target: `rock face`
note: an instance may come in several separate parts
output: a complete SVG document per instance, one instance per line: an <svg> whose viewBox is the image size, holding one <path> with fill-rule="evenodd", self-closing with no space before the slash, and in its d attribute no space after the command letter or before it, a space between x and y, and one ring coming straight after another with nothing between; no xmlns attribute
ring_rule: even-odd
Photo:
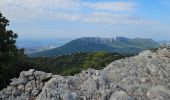
<svg viewBox="0 0 170 100"><path fill-rule="evenodd" d="M162 48L154 52L149 51L145 51L136 56L116 61L112 63L102 70L89 69L73 76L67 76L53 75L49 73L45 73L40 71L36 71L33 69L26 71L21 72L20 77L12 80L11 84L7 88L0 91L0 100L59 100L170 100L170 49L166 48Z"/></svg>
<svg viewBox="0 0 170 100"><path fill-rule="evenodd" d="M35 71L34 69L30 69L29 71L22 71L20 74L19 78L17 80L16 78L12 79L11 80L10 86L8 86L5 90L4 88L1 92L0 90L0 100L34 100L39 94L42 90L42 89L47 81L51 78L52 78L52 74L51 73L47 73L39 71Z"/></svg>

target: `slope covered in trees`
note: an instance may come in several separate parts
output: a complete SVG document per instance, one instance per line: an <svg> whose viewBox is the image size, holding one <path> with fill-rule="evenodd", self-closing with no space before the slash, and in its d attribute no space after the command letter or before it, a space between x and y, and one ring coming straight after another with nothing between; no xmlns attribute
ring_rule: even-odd
<svg viewBox="0 0 170 100"><path fill-rule="evenodd" d="M70 53L81 52L88 52L99 51L112 52L125 53L123 54L130 53L128 54L138 53L143 50L152 48L156 48L159 47L159 44L153 40L151 39L147 39L137 38L131 39L123 37L112 38L108 38L90 37L84 37L86 38L81 38L71 41L60 47L52 49L53 50L47 50L42 52L38 52L36 53L30 54L30 56L35 57L39 57L46 56L44 57L51 56L66 55Z"/></svg>
<svg viewBox="0 0 170 100"><path fill-rule="evenodd" d="M83 70L90 68L98 69L102 69L103 68L113 61L127 57L132 56L130 55L126 55L115 53L97 52L91 52L87 53L78 53L67 55L60 56L56 57L51 57L45 58L41 57L33 58L29 58L29 62L34 66L37 66L34 68L43 71L49 72L54 74L67 75L73 75L82 71Z"/></svg>

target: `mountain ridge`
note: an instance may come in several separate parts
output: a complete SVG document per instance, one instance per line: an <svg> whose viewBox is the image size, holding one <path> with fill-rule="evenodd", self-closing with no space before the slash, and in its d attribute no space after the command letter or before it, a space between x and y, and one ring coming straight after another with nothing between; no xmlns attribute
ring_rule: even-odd
<svg viewBox="0 0 170 100"><path fill-rule="evenodd" d="M33 57L40 56L51 56L66 55L71 53L82 52L102 51L110 52L125 53L137 53L141 51L146 49L155 48L159 47L159 44L153 40L151 39L147 39L137 38L131 39L123 37L109 38L91 37L83 37L71 41L60 47L45 51L41 52L39 52L28 55Z"/></svg>

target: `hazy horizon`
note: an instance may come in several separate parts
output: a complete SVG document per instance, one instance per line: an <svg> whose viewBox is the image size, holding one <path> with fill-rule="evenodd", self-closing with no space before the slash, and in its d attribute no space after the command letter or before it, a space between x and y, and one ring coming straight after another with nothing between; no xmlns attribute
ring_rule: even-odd
<svg viewBox="0 0 170 100"><path fill-rule="evenodd" d="M137 37L142 38L149 38L153 39L157 41L166 41L170 40L170 27L169 29L170 23L170 0L163 0L165 1L159 0L154 1L152 0L118 0L85 0L13 0L15 1L7 0L0 0L0 10L6 18L10 20L10 27L8 28L19 34L19 39L39 39L37 40L46 39L65 38L69 38L74 39L82 37L101 37L105 38L112 37L121 36L129 38L133 38Z"/></svg>
<svg viewBox="0 0 170 100"><path fill-rule="evenodd" d="M45 41L49 40L54 41L54 40L59 42L60 40L63 41L68 41L69 43L69 41L81 38L88 37L96 37L98 36L83 36L81 37L82 36L78 37L57 37L47 38L49 37L43 38L39 38L31 37L33 38L27 37L21 37L19 36L17 40L18 41ZM99 38L110 38L123 37L131 39L138 38L147 39L151 39L157 42L165 41L169 42L170 40L170 39L166 38L168 39L163 38L165 39L160 38L156 38L142 37L134 37L136 36L132 37L121 36L109 37L103 37L99 36L97 37Z"/></svg>

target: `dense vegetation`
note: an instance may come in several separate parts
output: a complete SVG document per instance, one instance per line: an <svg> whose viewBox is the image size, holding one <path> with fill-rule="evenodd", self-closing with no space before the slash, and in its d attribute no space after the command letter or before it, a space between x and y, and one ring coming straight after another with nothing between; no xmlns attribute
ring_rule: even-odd
<svg viewBox="0 0 170 100"><path fill-rule="evenodd" d="M23 53L23 49L18 49L15 44L17 37L18 37L16 33L15 34L12 30L8 30L7 27L9 24L9 22L5 17L4 18L0 12L0 89L7 85L10 81L10 79L18 75L19 72L27 67L27 63L25 63L26 61L25 57Z"/></svg>
<svg viewBox="0 0 170 100"><path fill-rule="evenodd" d="M30 63L34 66L36 66L33 68L47 72L50 72L54 74L67 75L73 75L82 71L83 70L90 68L99 69L101 69L107 66L107 65L115 60L125 58L123 57L132 56L130 55L123 55L116 53L97 52L96 52L92 52L88 53L78 53L67 55L55 57L43 58L44 57L34 58L29 58Z"/></svg>

